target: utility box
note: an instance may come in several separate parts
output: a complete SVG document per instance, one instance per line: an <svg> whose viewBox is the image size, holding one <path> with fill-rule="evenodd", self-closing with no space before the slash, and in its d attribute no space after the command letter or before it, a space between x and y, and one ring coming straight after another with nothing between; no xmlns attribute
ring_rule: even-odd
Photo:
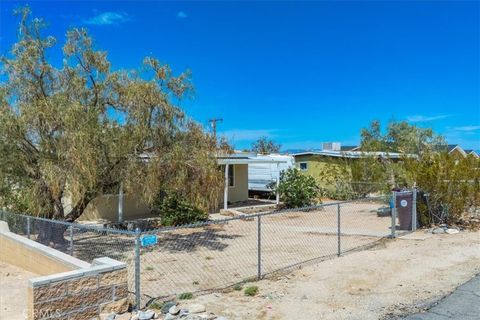
<svg viewBox="0 0 480 320"><path fill-rule="evenodd" d="M394 193L395 197L395 203L396 213L400 224L399 229L402 230L413 230L412 226L414 205L414 192L410 191L400 191Z"/></svg>

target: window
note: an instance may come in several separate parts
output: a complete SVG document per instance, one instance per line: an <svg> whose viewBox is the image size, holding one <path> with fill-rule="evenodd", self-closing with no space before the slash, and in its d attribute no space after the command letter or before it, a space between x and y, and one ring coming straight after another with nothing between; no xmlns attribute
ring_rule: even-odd
<svg viewBox="0 0 480 320"><path fill-rule="evenodd" d="M233 166L232 164L228 166L228 183L229 187L234 187L234 164Z"/></svg>
<svg viewBox="0 0 480 320"><path fill-rule="evenodd" d="M307 162L300 162L299 165L300 170L305 171L308 169L308 165Z"/></svg>

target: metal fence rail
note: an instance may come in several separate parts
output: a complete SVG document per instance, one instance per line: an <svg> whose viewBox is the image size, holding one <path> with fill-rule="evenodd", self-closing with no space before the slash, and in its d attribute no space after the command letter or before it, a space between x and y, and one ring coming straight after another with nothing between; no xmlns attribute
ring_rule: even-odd
<svg viewBox="0 0 480 320"><path fill-rule="evenodd" d="M396 218L392 229L392 217L377 217L377 208L389 205L386 197L377 197L351 201L328 203L316 206L251 214L189 225L164 228L144 232L112 229L78 223L71 223L0 211L0 219L7 221L11 231L50 246L88 262L102 256L108 256L127 263L129 273L129 289L136 306L144 306L150 299L173 296L186 292L203 292L226 287L288 270L302 264L337 256L373 243L384 237L395 236ZM156 242L148 246L142 246L142 239L154 236Z"/></svg>

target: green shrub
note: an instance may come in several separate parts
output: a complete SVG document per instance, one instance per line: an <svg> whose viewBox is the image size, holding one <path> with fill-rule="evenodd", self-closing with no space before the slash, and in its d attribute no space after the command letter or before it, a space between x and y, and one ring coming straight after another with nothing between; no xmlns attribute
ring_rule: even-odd
<svg viewBox="0 0 480 320"><path fill-rule="evenodd" d="M188 300L193 298L193 293L189 292L185 292L185 293L180 294L178 298L181 300Z"/></svg>
<svg viewBox="0 0 480 320"><path fill-rule="evenodd" d="M301 173L299 169L295 168L290 168L280 173L280 183L278 187L274 187L274 192L279 192L282 201L285 207L290 208L309 206L319 203L320 190L314 178L309 175Z"/></svg>
<svg viewBox="0 0 480 320"><path fill-rule="evenodd" d="M148 307L152 309L155 309L160 310L164 304L163 302L158 300L154 300L154 301L150 303Z"/></svg>
<svg viewBox="0 0 480 320"><path fill-rule="evenodd" d="M160 214L162 225L167 226L173 226L194 223L204 221L208 219L208 214L204 211L193 205L177 194L173 194L163 198L159 207Z"/></svg>
<svg viewBox="0 0 480 320"><path fill-rule="evenodd" d="M405 163L405 167L410 181L410 185L416 184L423 192L422 193L428 194L428 209L425 197L418 197L418 204L417 213L422 225L429 225L431 221L430 212L437 216L448 213L447 223L456 223L461 222L466 212L473 212L480 204L480 160L471 156L467 157L444 153L424 154L418 159L408 159Z"/></svg>
<svg viewBox="0 0 480 320"><path fill-rule="evenodd" d="M232 288L236 291L239 291L243 289L243 286L241 284L237 284Z"/></svg>
<svg viewBox="0 0 480 320"><path fill-rule="evenodd" d="M251 286L247 287L244 291L244 294L248 296L255 296L258 292L258 287L256 286Z"/></svg>

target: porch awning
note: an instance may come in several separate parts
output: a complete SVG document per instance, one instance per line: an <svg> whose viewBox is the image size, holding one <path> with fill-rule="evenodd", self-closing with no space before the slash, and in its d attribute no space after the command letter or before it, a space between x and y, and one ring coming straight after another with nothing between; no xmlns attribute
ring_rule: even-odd
<svg viewBox="0 0 480 320"><path fill-rule="evenodd" d="M267 164L271 163L273 164L280 163L284 163L288 162L284 160L266 159L259 159L246 157L244 158L237 157L233 157L231 158L217 158L217 160L218 164L222 165L231 164L253 164L253 163L257 164L261 163L262 164Z"/></svg>

